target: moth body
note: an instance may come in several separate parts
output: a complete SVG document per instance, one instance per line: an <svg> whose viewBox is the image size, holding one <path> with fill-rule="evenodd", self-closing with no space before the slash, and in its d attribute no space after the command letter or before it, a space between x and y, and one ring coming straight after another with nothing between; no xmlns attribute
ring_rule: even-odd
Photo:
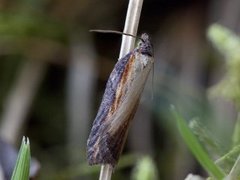
<svg viewBox="0 0 240 180"><path fill-rule="evenodd" d="M129 126L135 114L141 94L144 88L145 83L154 61L153 56L153 50L147 34L142 34L140 42L136 48L122 58L118 60L108 80L101 104L91 130L87 144L87 158L90 165L99 164L110 164L114 167L116 165L123 148L126 139Z"/></svg>

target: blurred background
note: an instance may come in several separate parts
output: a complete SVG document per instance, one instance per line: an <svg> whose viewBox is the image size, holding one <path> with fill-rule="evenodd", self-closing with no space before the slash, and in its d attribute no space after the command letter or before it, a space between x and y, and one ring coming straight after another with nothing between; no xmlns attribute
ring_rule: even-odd
<svg viewBox="0 0 240 180"><path fill-rule="evenodd" d="M98 0L10 0L0 0L0 123L1 147L18 148L23 135L29 136L31 145L31 154L36 159L34 163L38 179L97 179L100 167L89 167L86 162L86 142L93 121L97 112L105 87L106 82L118 58L121 40L121 35L89 33L89 29L98 29L123 30L128 1ZM175 105L188 120L196 116L209 128L211 132L227 146L236 118L236 111L232 102L222 98L209 98L208 89L221 79L225 71L225 62L223 57L213 48L206 35L208 26L217 22L238 33L240 29L240 0L146 0L143 5L138 34L146 32L150 35L154 46L154 75L150 74L122 156L118 167L115 171L113 179L131 179L134 169L139 158L146 155L152 159L159 179L183 179L190 173L206 175L187 149L176 127L176 123L169 110L171 103Z"/></svg>

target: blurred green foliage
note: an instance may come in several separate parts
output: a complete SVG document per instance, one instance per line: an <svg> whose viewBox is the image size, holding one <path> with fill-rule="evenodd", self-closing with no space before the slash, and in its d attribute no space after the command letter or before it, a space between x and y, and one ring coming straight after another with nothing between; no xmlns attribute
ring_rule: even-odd
<svg viewBox="0 0 240 180"><path fill-rule="evenodd" d="M208 35L209 39L211 40L213 44L225 57L226 61L225 60L226 66L226 72L224 76L220 82L212 88L210 90L210 94L214 96L222 96L233 101L239 109L240 107L240 55L239 51L240 47L240 38L228 29L218 24L214 24L209 28Z"/></svg>
<svg viewBox="0 0 240 180"><path fill-rule="evenodd" d="M178 124L178 128L184 140L188 147L200 163L204 168L212 177L212 178L221 179L224 177L229 180L234 180L240 178L240 153L239 148L240 130L239 115L236 121L235 130L232 135L232 144L228 151L224 150L221 146L218 140L214 139L203 125L198 123L195 119L189 122L189 128L186 122L180 114L174 109L173 114ZM208 32L208 36L211 41L216 48L225 56L226 60L226 71L225 75L221 81L212 88L210 89L209 93L214 97L221 96L230 100L234 102L238 111L239 111L240 105L240 56L239 52L240 46L240 38L232 32L226 28L218 24L214 24L209 28ZM214 164L208 153L213 157L217 158ZM199 140L201 143L200 145Z"/></svg>
<svg viewBox="0 0 240 180"><path fill-rule="evenodd" d="M198 140L191 131L187 124L183 118L176 110L173 106L172 109L172 111L173 115L177 122L178 128L180 132L180 133L188 147L194 155L199 162L209 174L213 177L217 179L223 179L224 175L225 176L221 169L217 166L214 163L210 158L206 151L205 150L198 141Z"/></svg>
<svg viewBox="0 0 240 180"><path fill-rule="evenodd" d="M151 158L146 156L146 157L141 158L136 164L134 171L133 169L132 178L134 180L159 180L158 173L157 175L157 170L156 166Z"/></svg>
<svg viewBox="0 0 240 180"><path fill-rule="evenodd" d="M63 24L60 23L43 16L44 15L37 15L18 12L19 13L0 13L0 36L4 38L22 38L26 37L31 38L44 38L61 42L66 43L67 39L67 32L63 25Z"/></svg>

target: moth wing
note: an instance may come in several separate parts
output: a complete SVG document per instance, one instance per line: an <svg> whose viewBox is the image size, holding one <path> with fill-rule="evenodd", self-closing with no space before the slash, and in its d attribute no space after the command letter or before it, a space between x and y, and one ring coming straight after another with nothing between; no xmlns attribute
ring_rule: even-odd
<svg viewBox="0 0 240 180"><path fill-rule="evenodd" d="M136 73L135 78L131 85L127 90L126 96L124 98L119 107L113 115L112 120L110 125L110 129L109 129L111 133L116 133L117 129L117 128L121 126L122 123L123 125L125 120L126 121L131 113L135 109L139 102L141 94L144 88L145 83L152 66L152 63L148 63L150 64L147 64L141 72L142 73ZM152 57L146 57L150 59L148 61L154 62L153 61Z"/></svg>
<svg viewBox="0 0 240 180"><path fill-rule="evenodd" d="M115 132L111 132L111 123L107 125L102 129L101 128L100 133L96 144L94 145L95 149L90 157L92 163L88 162L91 164L110 164L114 167L117 163L120 155L121 153L126 140L126 136L129 126L129 124L132 118L133 118L137 108L138 103L137 103L133 111L129 114L128 115L126 121L124 121L124 123L119 126Z"/></svg>
<svg viewBox="0 0 240 180"><path fill-rule="evenodd" d="M124 73L126 66L126 65L129 61L134 56L132 52L130 52L116 63L115 67L110 76L106 86L105 92L103 96L102 102L99 109L98 113L95 119L88 139L87 146L87 158L90 165L97 164L102 164L112 162L114 161L114 158L110 155L108 154L110 153L108 149L109 140L109 134L110 124L115 115L113 114L115 113L109 113L110 110L113 105L113 100L114 102L116 92L123 73Z"/></svg>
<svg viewBox="0 0 240 180"><path fill-rule="evenodd" d="M113 167L116 164L123 148L124 143L126 139L126 135L129 127L129 123L130 123L134 116L139 102L140 96L143 90L145 82L152 65L152 63L146 63L146 66L142 69L140 73L134 74L133 80L129 87L127 87L122 100L119 103L118 107L113 114L108 114L105 118L104 122L104 126L98 127L98 131L95 135L95 139L92 143L88 145L88 160L90 165L97 164L111 164ZM153 61L152 59L146 59L146 62ZM132 55L129 59L134 58ZM136 59L136 61L141 61L138 59ZM146 58L152 58L150 57L145 57ZM140 58L139 56L135 57Z"/></svg>

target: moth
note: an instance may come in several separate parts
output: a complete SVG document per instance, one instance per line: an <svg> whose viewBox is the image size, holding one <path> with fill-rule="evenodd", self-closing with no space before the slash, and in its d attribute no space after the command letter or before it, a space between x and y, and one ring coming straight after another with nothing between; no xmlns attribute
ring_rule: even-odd
<svg viewBox="0 0 240 180"><path fill-rule="evenodd" d="M108 80L102 101L92 127L87 143L87 160L90 165L101 164L110 164L113 168L117 163L120 155L123 149L126 139L130 124L135 114L146 80L154 62L153 53L153 48L148 35L145 32L141 37L137 47L122 58L118 60L113 69Z"/></svg>

